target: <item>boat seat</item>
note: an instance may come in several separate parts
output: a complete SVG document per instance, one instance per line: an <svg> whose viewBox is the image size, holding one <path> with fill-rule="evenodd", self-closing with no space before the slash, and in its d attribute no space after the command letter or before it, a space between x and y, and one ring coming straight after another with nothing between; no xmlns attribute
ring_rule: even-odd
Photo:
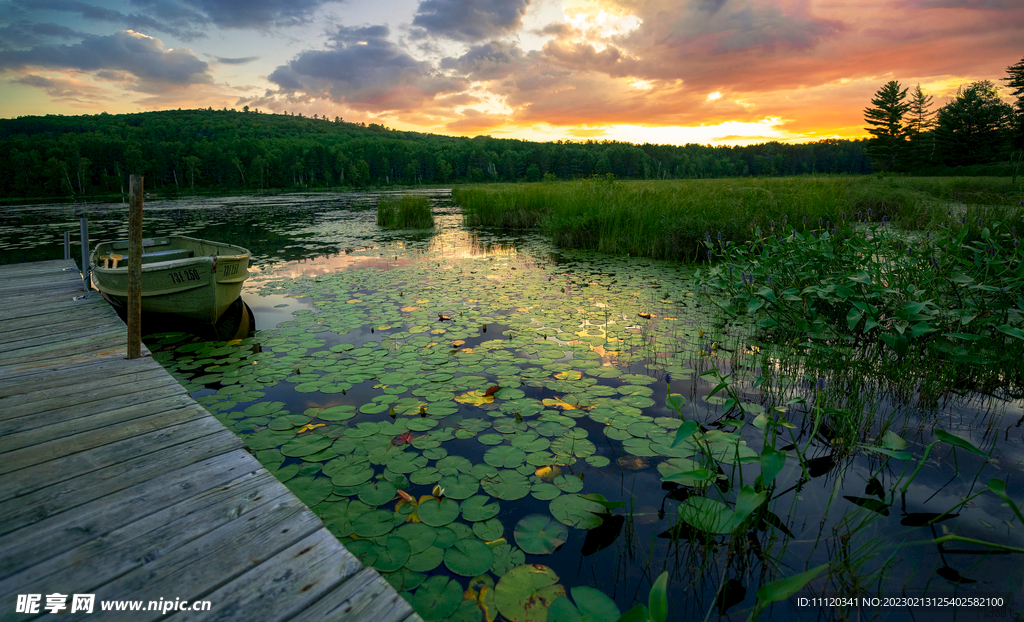
<svg viewBox="0 0 1024 622"><path fill-rule="evenodd" d="M194 256L193 251L186 249L170 249L166 250L148 252L142 254L142 264L190 258Z"/></svg>

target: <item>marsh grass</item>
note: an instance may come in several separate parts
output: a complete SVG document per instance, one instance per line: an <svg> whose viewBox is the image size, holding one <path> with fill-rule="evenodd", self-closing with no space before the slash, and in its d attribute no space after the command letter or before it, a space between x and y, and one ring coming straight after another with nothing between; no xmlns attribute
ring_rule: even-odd
<svg viewBox="0 0 1024 622"><path fill-rule="evenodd" d="M400 197L387 196L379 198L377 206L377 224L383 228L391 229L428 228L435 226L429 199L422 196L404 195Z"/></svg>
<svg viewBox="0 0 1024 622"><path fill-rule="evenodd" d="M887 219L904 228L931 226L940 222L948 210L967 212L969 218L1020 226L1024 188L1005 178L796 177L792 178L612 182L602 179L510 185L497 184L455 188L452 194L453 202L462 207L466 225L511 228L539 228L562 248L587 249L615 254L668 259L694 260L707 258L700 242L707 231L720 232L725 240L739 242L752 238L751 222L766 225L772 221L839 223L844 212L851 218L859 211Z"/></svg>

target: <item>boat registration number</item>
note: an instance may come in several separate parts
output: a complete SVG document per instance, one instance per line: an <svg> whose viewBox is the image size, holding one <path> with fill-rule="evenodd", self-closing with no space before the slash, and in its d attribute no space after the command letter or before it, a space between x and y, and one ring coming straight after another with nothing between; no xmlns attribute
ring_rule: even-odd
<svg viewBox="0 0 1024 622"><path fill-rule="evenodd" d="M239 264L237 263L224 264L223 275L226 276L230 276L234 275L238 273Z"/></svg>
<svg viewBox="0 0 1024 622"><path fill-rule="evenodd" d="M197 281L201 280L199 273L196 269L187 269L176 272L169 273L173 284L180 284L189 281Z"/></svg>

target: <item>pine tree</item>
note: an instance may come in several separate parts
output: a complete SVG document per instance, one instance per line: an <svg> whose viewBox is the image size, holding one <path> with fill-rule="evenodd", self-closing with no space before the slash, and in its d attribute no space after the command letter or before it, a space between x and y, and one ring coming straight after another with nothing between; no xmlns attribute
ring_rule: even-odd
<svg viewBox="0 0 1024 622"><path fill-rule="evenodd" d="M936 111L930 110L934 97L925 94L919 83L910 97L908 111L907 134L909 141L910 153L913 166L917 167L925 164L934 158L935 143L934 136L931 132L935 127L935 119Z"/></svg>
<svg viewBox="0 0 1024 622"><path fill-rule="evenodd" d="M911 105L905 102L908 89L901 89L899 81L890 81L879 90L871 101L872 106L864 110L865 120L869 125L866 129L874 138L870 140L866 151L868 156L883 170L896 170L898 163L902 164L906 145L907 129L903 120Z"/></svg>
<svg viewBox="0 0 1024 622"><path fill-rule="evenodd" d="M949 166L966 166L997 161L1007 156L1013 113L1013 108L1002 101L997 88L992 82L984 80L960 88L955 99L938 111L935 134L941 158Z"/></svg>
<svg viewBox="0 0 1024 622"><path fill-rule="evenodd" d="M1016 96L1016 100L1013 105L1015 118L1014 121L1014 146L1020 149L1024 149L1024 58L1007 68L1008 77L1002 79L1012 90L1011 95Z"/></svg>

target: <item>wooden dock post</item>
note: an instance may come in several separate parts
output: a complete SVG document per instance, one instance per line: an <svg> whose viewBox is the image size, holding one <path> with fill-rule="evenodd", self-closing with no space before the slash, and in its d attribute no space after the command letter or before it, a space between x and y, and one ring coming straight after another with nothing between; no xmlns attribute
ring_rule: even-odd
<svg viewBox="0 0 1024 622"><path fill-rule="evenodd" d="M81 265L81 269L86 290L90 291L90 278L89 255L88 224L86 218L80 218L81 257L82 261Z"/></svg>
<svg viewBox="0 0 1024 622"><path fill-rule="evenodd" d="M143 175L132 174L130 178L129 201L128 268L127 323L127 359L133 359L141 357L141 335L142 245Z"/></svg>
<svg viewBox="0 0 1024 622"><path fill-rule="evenodd" d="M70 255L70 232L66 231L64 233L64 260L70 260L71 256Z"/></svg>

